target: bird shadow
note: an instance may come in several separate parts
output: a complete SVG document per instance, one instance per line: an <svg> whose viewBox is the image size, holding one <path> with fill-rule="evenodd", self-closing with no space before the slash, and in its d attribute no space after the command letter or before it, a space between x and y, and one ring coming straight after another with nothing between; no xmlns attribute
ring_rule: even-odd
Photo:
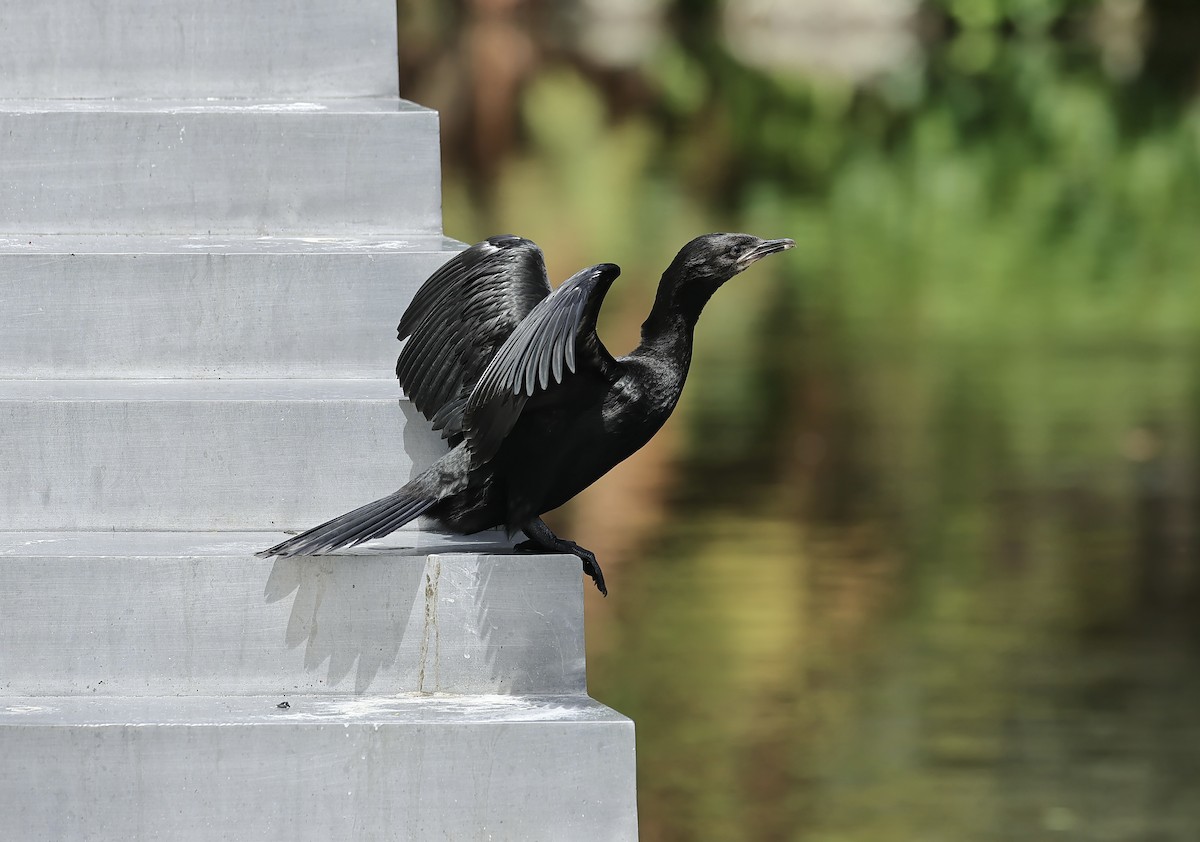
<svg viewBox="0 0 1200 842"><path fill-rule="evenodd" d="M448 582L441 575L440 552L460 554L512 552L493 543L464 542L437 548L360 548L335 555L275 559L264 587L264 600L268 605L292 598L283 642L288 650L303 649L303 667L319 690L350 690L354 693L432 691L439 689L441 669L442 645L448 639L456 642L444 647L460 659L464 629L442 634L438 618L460 597L480 607L490 604L495 580L491 575L495 565L485 561L475 567L474 579ZM482 611L476 625L475 670L487 669L494 680L496 655L492 640L493 623ZM456 663L452 673L461 673L462 666Z"/></svg>

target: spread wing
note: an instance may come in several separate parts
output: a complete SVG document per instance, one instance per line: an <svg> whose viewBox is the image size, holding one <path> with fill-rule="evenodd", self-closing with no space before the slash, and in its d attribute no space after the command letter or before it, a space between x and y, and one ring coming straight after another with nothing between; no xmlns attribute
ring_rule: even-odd
<svg viewBox="0 0 1200 842"><path fill-rule="evenodd" d="M611 382L621 375L621 367L604 347L596 333L597 316L604 296L621 270L615 264L599 264L580 271L534 307L503 344L487 366L467 401L463 418L463 431L471 447L473 464L480 465L491 459L516 422L529 397L563 382L566 372L589 371Z"/></svg>
<svg viewBox="0 0 1200 842"><path fill-rule="evenodd" d="M462 434L462 418L468 397L494 355L518 325L551 290L541 250L533 241L510 235L500 235L471 246L447 262L425 281L404 313L398 327L398 339L409 339L398 358L396 374L404 391L418 409L448 439Z"/></svg>

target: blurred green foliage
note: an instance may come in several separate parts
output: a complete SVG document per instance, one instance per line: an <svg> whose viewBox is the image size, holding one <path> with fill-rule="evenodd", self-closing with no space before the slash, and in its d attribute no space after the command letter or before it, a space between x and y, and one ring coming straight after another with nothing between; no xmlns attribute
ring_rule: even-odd
<svg viewBox="0 0 1200 842"><path fill-rule="evenodd" d="M617 354L632 346L660 271L687 238L721 228L796 238L797 248L729 284L704 313L665 484L667 518L616 567L614 599L589 617L591 690L638 721L642 833L645 839L976 840L1190 839L1200 816L1193 794L1200 776L1180 744L1200 735L1197 649L1200 590L1200 52L1200 3L1170 0L928 0L905 25L917 33L914 58L866 81L744 63L727 45L723 2L679 0L664 5L665 27L636 67L609 67L580 51L556 12L576 5L412 4L425 44L438 31L447 65L470 68L479 32L534 47L512 90L483 93L513 105L513 142L437 84L447 128L446 230L465 240L512 229L543 244L555 279L602 259L624 266L602 315L602 333ZM585 508L572 528L580 543L620 526ZM475 95L497 75L480 71L461 80ZM482 162L467 140L483 142L497 160Z"/></svg>

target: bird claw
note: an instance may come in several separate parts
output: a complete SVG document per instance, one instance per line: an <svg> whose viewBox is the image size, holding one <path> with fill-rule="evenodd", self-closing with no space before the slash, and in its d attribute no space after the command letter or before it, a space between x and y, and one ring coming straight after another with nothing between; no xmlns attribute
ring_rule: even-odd
<svg viewBox="0 0 1200 842"><path fill-rule="evenodd" d="M599 591L603 597L607 597L608 592L601 569L596 563L585 560L583 563L583 569L586 574L590 576Z"/></svg>
<svg viewBox="0 0 1200 842"><path fill-rule="evenodd" d="M563 542L564 546L557 548L575 555L581 559L583 572L590 577L603 596L607 597L607 589L601 568L594 554L590 551L572 542ZM524 552L547 552L547 547L533 540L527 540L515 545L514 550Z"/></svg>
<svg viewBox="0 0 1200 842"><path fill-rule="evenodd" d="M583 571L587 575L591 578L603 597L607 597L607 590L603 574L600 566L594 554L576 544L574 547L575 554L581 558Z"/></svg>

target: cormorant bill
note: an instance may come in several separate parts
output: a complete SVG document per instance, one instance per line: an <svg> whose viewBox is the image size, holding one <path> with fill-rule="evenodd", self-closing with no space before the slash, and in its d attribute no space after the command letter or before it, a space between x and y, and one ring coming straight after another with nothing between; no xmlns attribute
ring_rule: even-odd
<svg viewBox="0 0 1200 842"><path fill-rule="evenodd" d="M566 502L641 447L657 432L676 406L690 366L694 328L703 307L721 285L763 257L793 247L791 239L764 240L747 234L715 233L696 238L682 248L662 276L653 308L642 327L640 345L629 355L614 359L596 334L597 315L606 292L621 270L607 262L583 269L552 292L541 251L532 241L509 235L492 237L463 251L439 268L422 286L399 322L398 337L406 341L395 370L406 395L451 445L450 451L396 492L315 527L257 554L263 557L322 554L384 536L424 514L452 533L469 534L503 525L510 535L521 530L530 538L518 548L575 554L602 594L608 595L600 566L591 551L555 535L539 517Z"/></svg>

